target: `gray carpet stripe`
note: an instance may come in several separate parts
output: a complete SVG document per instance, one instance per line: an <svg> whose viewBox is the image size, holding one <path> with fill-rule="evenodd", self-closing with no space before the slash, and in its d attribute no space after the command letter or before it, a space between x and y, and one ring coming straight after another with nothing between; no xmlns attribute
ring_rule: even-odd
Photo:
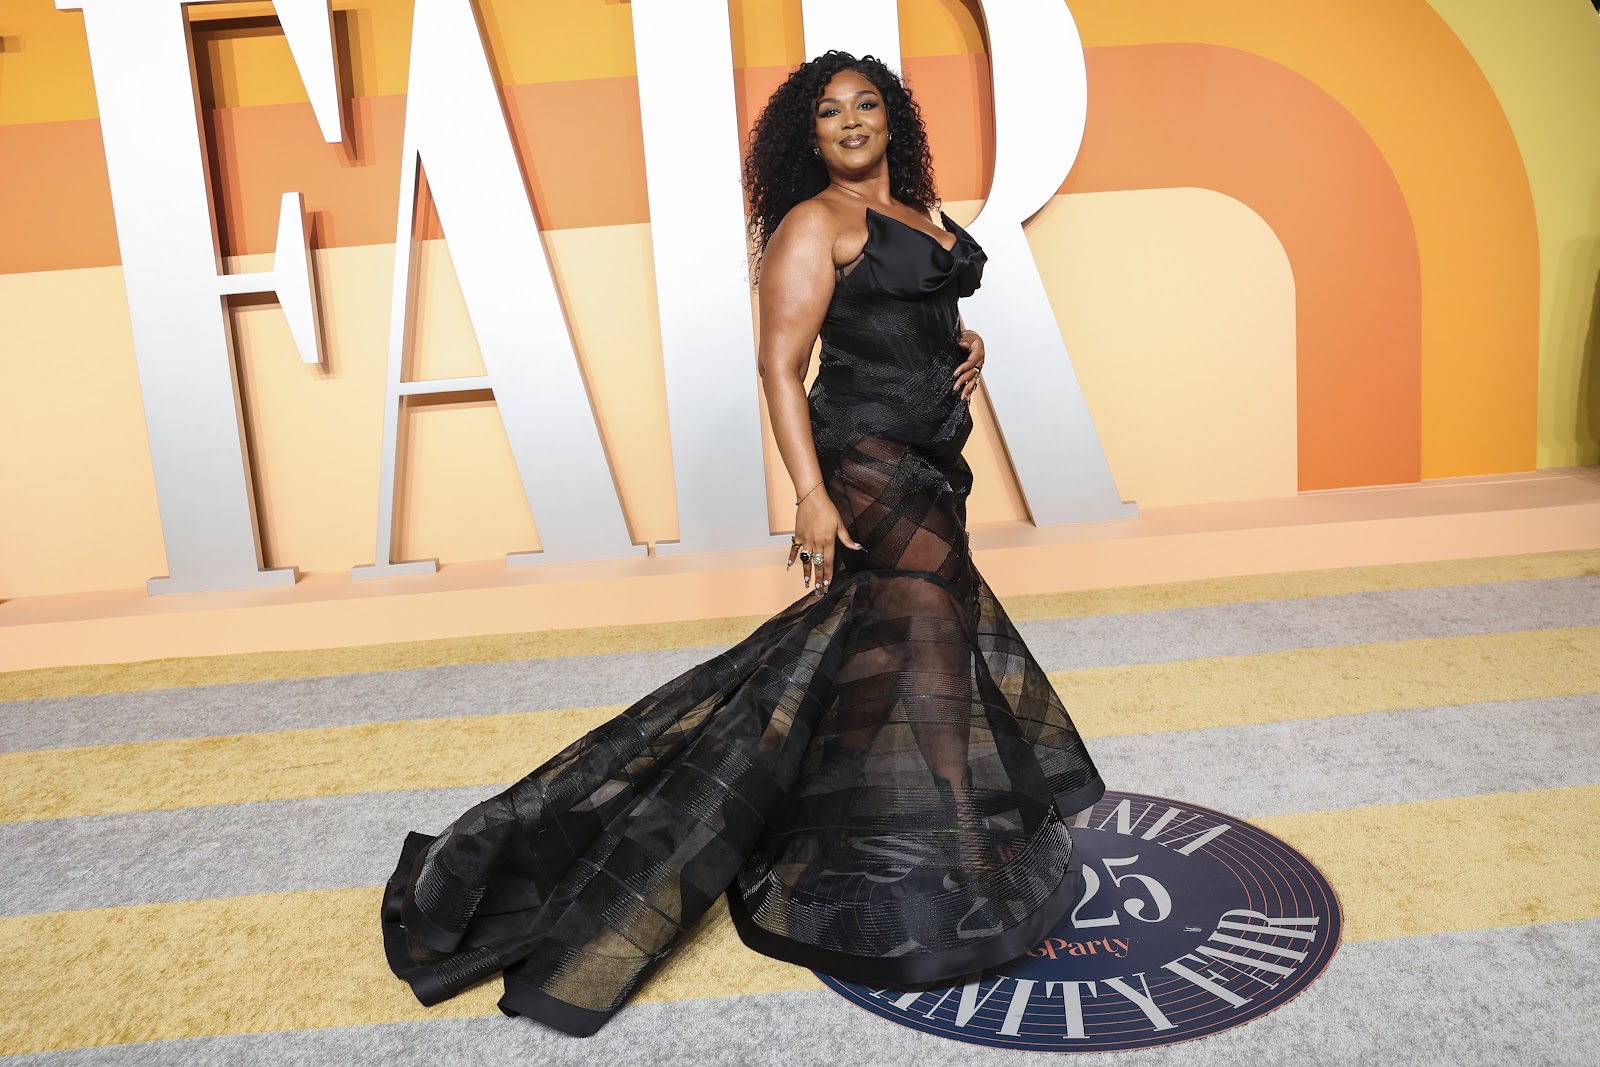
<svg viewBox="0 0 1600 1067"><path fill-rule="evenodd" d="M1384 712L1256 725L1097 739L1092 749L1112 788L1186 800L1245 818L1600 783L1600 696L1590 695ZM406 831L436 832L496 786L353 795L0 825L0 855L29 858L8 870L0 914L8 915L273 892L380 885L389 877Z"/></svg>
<svg viewBox="0 0 1600 1067"><path fill-rule="evenodd" d="M497 791L493 786L387 793L372 793L0 825L0 854L29 857L8 871L0 916L269 893L383 885L393 869L407 831L437 832L464 810Z"/></svg>
<svg viewBox="0 0 1600 1067"><path fill-rule="evenodd" d="M0 751L21 751L360 724L378 722L628 704L722 649L702 648L421 668L374 673L18 701L0 704Z"/></svg>
<svg viewBox="0 0 1600 1067"><path fill-rule="evenodd" d="M17 751L389 721L629 703L721 649L699 648L428 668L355 675L0 703L0 751ZM1046 670L1128 665L1366 643L1592 625L1600 620L1600 577L1591 576L1363 593L1022 623L1018 628Z"/></svg>
<svg viewBox="0 0 1600 1067"><path fill-rule="evenodd" d="M1600 984L1592 980L1593 960L1600 951L1600 919L1575 922L1439 934L1344 945L1321 978L1296 1000L1249 1024L1192 1042L1116 1054L1118 1067L1235 1067L1264 1064L1329 1067L1404 1065L1408 1067L1575 1067L1600 1041ZM12 1057L18 1067L189 1067L197 1064L248 1067L399 1067L416 1064L486 1067L649 1063L654 1067L829 1067L841 1064L934 1067L1035 1067L1048 1061L1035 1054L990 1049L920 1033L869 1014L827 990L628 1006L595 1038L573 1039L518 1018L461 1019L203 1038Z"/></svg>
<svg viewBox="0 0 1600 1067"><path fill-rule="evenodd" d="M1109 788L1181 799L1246 818L1588 785L1600 782L1600 693L1584 695L1378 712L1304 720L1096 739L1090 748L1098 765L1106 770Z"/></svg>
<svg viewBox="0 0 1600 1067"><path fill-rule="evenodd" d="M1569 578L1384 591L1053 620L1025 624L1024 638L1047 670L1142 664L1415 639L1594 625L1600 621L1600 575Z"/></svg>

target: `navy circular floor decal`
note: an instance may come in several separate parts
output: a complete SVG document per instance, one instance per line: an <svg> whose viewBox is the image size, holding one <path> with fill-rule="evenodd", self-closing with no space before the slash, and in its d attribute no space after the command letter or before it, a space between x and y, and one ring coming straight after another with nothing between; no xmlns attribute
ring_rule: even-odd
<svg viewBox="0 0 1600 1067"><path fill-rule="evenodd" d="M1139 794L1107 792L1102 800L1071 823L1082 880L1075 907L1027 956L958 985L938 988L877 988L818 975L829 987L874 1014L921 1031L981 1045L1046 1052L1100 1052L1156 1046L1206 1036L1258 1018L1298 995L1322 972L1337 948L1343 921L1336 895L1314 865L1282 841L1234 817L1197 805Z"/></svg>

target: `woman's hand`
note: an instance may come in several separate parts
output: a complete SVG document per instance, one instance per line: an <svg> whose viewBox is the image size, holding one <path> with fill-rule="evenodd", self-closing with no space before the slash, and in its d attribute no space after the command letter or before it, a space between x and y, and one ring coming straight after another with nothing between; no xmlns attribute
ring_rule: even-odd
<svg viewBox="0 0 1600 1067"><path fill-rule="evenodd" d="M968 352L968 358L953 371L954 384L952 390L960 393L962 401L970 404L970 399L977 386L985 359L983 339L975 332L969 329L961 332L958 344Z"/></svg>
<svg viewBox="0 0 1600 1067"><path fill-rule="evenodd" d="M834 551L836 540L857 550L862 547L854 541L827 493L819 488L804 497L797 507L794 540L790 550L788 567L792 566L803 550L807 557L803 564L806 585L810 587L814 578L817 594L826 593L834 571Z"/></svg>

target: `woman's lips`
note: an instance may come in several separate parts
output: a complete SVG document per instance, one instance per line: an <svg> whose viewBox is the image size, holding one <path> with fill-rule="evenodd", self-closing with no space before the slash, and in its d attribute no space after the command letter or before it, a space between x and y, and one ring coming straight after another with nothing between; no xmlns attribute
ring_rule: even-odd
<svg viewBox="0 0 1600 1067"><path fill-rule="evenodd" d="M866 135L857 135L843 139L839 142L841 147L849 149L859 147L864 144L868 139Z"/></svg>

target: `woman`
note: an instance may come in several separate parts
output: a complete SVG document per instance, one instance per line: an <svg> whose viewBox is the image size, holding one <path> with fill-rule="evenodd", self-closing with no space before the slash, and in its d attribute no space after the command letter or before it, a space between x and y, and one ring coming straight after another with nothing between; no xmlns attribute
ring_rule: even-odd
<svg viewBox="0 0 1600 1067"><path fill-rule="evenodd" d="M971 474L960 453L971 427L969 404L985 359L980 338L961 329L955 304L979 285L985 253L935 205L930 152L918 109L897 78L877 60L832 52L801 66L775 93L754 129L745 174L760 265L760 369L776 438L797 493L793 562L810 591L728 651L672 680L434 837L410 834L385 895L382 920L390 966L429 1005L504 970L503 1008L580 1036L596 1032L724 891L739 935L754 950L847 979L890 985L950 980L1023 955L1072 906L1076 882L1066 818L1095 802L1105 788L1049 682L971 563L964 523ZM808 398L802 382L819 334L821 368Z"/></svg>

